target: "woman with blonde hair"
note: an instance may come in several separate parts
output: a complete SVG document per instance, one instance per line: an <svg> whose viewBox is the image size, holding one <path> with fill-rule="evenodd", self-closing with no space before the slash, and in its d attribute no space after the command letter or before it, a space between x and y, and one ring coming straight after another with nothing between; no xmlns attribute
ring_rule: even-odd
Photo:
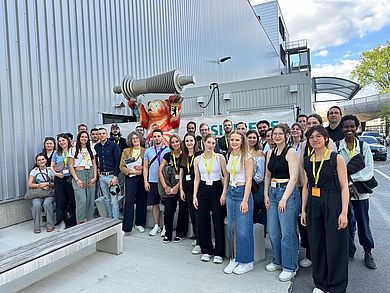
<svg viewBox="0 0 390 293"><path fill-rule="evenodd" d="M228 266L225 267L224 272L228 274L233 272L236 274L243 274L253 270L254 252L253 225L253 197L251 193L252 183L252 179L254 167L252 156L248 153L248 147L246 138L244 134L240 132L234 131L230 136L230 142L231 152L228 160L227 167L229 182L226 201L229 238L232 256Z"/></svg>

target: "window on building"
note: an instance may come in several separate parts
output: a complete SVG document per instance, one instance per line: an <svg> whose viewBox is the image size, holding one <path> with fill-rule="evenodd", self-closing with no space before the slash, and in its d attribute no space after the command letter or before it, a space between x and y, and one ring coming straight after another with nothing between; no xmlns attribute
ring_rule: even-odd
<svg viewBox="0 0 390 293"><path fill-rule="evenodd" d="M281 17L279 17L279 31L281 36L284 42L286 39L285 30Z"/></svg>
<svg viewBox="0 0 390 293"><path fill-rule="evenodd" d="M131 122L135 122L136 120L137 119L133 116L124 115L110 114L102 113L103 119L103 124L122 123Z"/></svg>
<svg viewBox="0 0 390 293"><path fill-rule="evenodd" d="M280 58L283 64L286 66L286 53L283 47L282 46L281 44L280 46Z"/></svg>

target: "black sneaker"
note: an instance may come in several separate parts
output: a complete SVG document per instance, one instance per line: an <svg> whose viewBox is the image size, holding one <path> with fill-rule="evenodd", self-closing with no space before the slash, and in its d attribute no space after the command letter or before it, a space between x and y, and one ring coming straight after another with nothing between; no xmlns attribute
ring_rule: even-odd
<svg viewBox="0 0 390 293"><path fill-rule="evenodd" d="M174 239L174 243L178 243L182 241L183 239L184 241L184 237L175 237Z"/></svg>
<svg viewBox="0 0 390 293"><path fill-rule="evenodd" d="M365 252L364 260L365 262L366 267L370 269L376 269L377 267L376 263L375 262L374 258L370 252Z"/></svg>
<svg viewBox="0 0 390 293"><path fill-rule="evenodd" d="M167 238L169 237L164 237L163 239L163 243L165 244L169 244L167 243L171 242L171 239Z"/></svg>

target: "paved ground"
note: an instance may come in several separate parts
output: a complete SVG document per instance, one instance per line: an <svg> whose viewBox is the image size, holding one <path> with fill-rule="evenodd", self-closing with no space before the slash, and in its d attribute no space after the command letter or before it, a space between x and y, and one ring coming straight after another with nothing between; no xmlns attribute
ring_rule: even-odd
<svg viewBox="0 0 390 293"><path fill-rule="evenodd" d="M372 251L378 267L376 270L370 270L365 267L363 257L363 248L358 243L357 235L355 239L358 249L355 255L355 259L349 265L349 282L347 291L352 293L369 292L381 293L390 292L390 255L389 251L390 235L390 178L387 178L378 172L375 172L375 176L379 184L370 200L370 222L376 248ZM293 293L302 293L311 292L314 286L311 274L311 268L301 268L298 272L293 283L292 290ZM390 177L390 167L389 161L385 162L379 162L375 161L375 169Z"/></svg>
<svg viewBox="0 0 390 293"><path fill-rule="evenodd" d="M201 262L199 257L191 254L192 247L191 240L185 240L178 244L171 243L166 245L162 243L162 237L151 237L146 233L133 232L133 234L124 238L124 253L118 256L94 251L94 247L87 248L75 254L1 287L0 292L65 292L147 292L224 292L288 292L291 282L283 283L277 280L278 273L265 272L264 265L270 261L271 251L267 242L267 260L256 264L253 271L241 276L224 274L223 269L227 262L222 265ZM45 236L46 232L36 235L32 234L32 222L27 222L0 230L0 252Z"/></svg>

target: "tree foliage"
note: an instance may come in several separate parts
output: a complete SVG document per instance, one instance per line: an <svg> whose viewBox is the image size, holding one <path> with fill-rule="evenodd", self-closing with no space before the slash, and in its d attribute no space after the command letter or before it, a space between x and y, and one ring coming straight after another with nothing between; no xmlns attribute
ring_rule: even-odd
<svg viewBox="0 0 390 293"><path fill-rule="evenodd" d="M384 120L386 127L386 134L387 136L389 132L390 120L390 106L388 105L383 105L382 104L381 109L378 114L379 117L383 120Z"/></svg>
<svg viewBox="0 0 390 293"><path fill-rule="evenodd" d="M390 92L390 41L387 41L386 46L376 46L373 50L362 52L359 63L356 67L352 72L352 78L357 78L359 83L363 87L370 85L372 85L381 93L386 93Z"/></svg>

